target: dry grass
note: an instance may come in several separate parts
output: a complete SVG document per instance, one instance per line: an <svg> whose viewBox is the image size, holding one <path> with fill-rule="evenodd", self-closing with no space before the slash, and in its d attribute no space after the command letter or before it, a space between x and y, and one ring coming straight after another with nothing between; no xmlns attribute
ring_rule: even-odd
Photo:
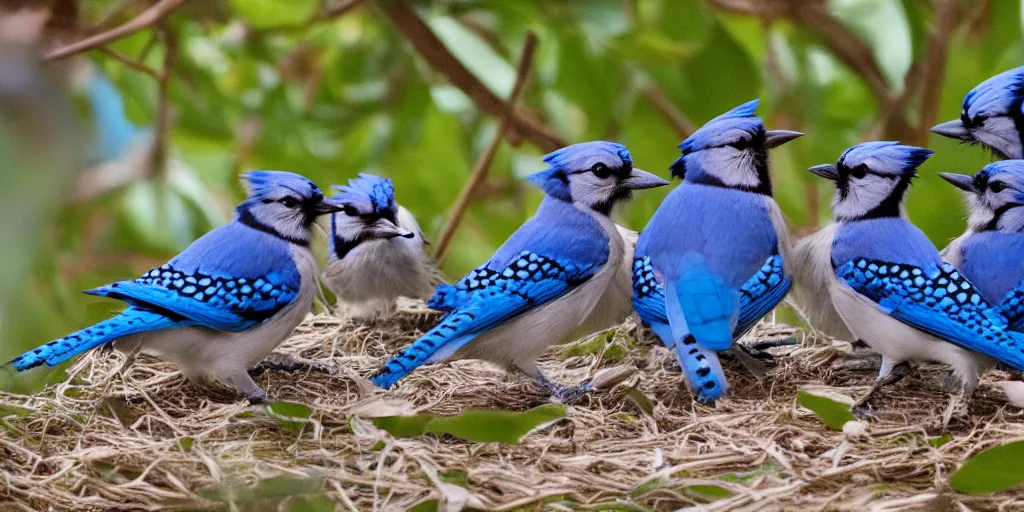
<svg viewBox="0 0 1024 512"><path fill-rule="evenodd" d="M299 328L282 350L306 358L332 361L339 369L335 375L268 372L258 379L277 399L307 403L313 406L312 421L299 433L283 428L260 409L226 395L213 400L166 365L143 357L123 372L121 356L93 354L76 362L67 381L36 396L0 395L0 479L0 510L89 510L179 508L252 510L262 504L244 501L241 487L279 476L310 480L343 510L402 510L434 498L456 510L459 505L491 510L609 508L671 509L693 506L708 510L1024 510L1019 490L979 498L954 494L944 482L966 457L994 444L1024 438L1020 411L1005 406L1005 398L991 382L1006 375L990 374L966 411L958 411L944 430L941 423L948 397L936 388L937 370L922 371L886 394L878 405L887 413L870 422L861 438L825 429L817 417L794 404L797 389L851 397L865 392L874 372L851 369L848 345L805 340L802 346L777 353L778 367L760 384L733 362L725 363L733 385L729 397L713 408L694 404L670 355L644 333L623 361L641 370L622 385L588 396L562 420L527 436L520 445L470 443L447 437L392 438L363 417L417 409L448 414L471 408L526 409L549 401L530 381L469 360L417 370L394 391L382 394L364 379L388 354L415 338L434 318L422 310L405 310L393 321L377 326L355 326L324 315L312 318ZM565 357L553 349L543 367L561 382L576 382L612 364L598 355ZM651 414L626 395L633 386L652 401ZM730 496L716 499L699 492L705 484L728 490ZM925 439L949 432L954 440L936 449ZM763 325L758 336L787 335L791 330ZM222 489L220 499L236 496L238 503L209 500L209 489ZM632 338L636 326L625 324L615 338ZM262 503L263 509L285 509L283 504ZM460 485L445 484L456 474Z"/></svg>

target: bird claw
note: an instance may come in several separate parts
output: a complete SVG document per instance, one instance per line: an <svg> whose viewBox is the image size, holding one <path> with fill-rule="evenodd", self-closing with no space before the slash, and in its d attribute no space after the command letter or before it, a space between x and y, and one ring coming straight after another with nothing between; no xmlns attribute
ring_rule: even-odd
<svg viewBox="0 0 1024 512"><path fill-rule="evenodd" d="M593 389L589 380L578 386L559 386L559 389L552 391L552 395L560 402L566 405L576 405L585 395L590 393Z"/></svg>
<svg viewBox="0 0 1024 512"><path fill-rule="evenodd" d="M268 396L266 392L262 390L255 390L246 394L246 398L247 398L251 405L257 405L266 403L268 399Z"/></svg>

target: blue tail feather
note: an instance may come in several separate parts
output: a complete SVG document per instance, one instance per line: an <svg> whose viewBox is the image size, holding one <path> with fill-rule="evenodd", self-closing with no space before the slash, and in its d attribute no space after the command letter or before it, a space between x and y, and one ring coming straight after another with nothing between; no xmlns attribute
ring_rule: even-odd
<svg viewBox="0 0 1024 512"><path fill-rule="evenodd" d="M702 263L695 264L691 263L678 279L668 282L666 286L666 308L675 339L682 340L683 330L692 335L705 347L715 350L724 350L730 347L733 341L733 331L737 323L739 307L739 293L727 285L721 277L714 274Z"/></svg>
<svg viewBox="0 0 1024 512"><path fill-rule="evenodd" d="M172 320L161 314L135 308L128 308L122 314L41 346L18 357L8 363L20 372L43 365L53 367L71 359L78 355L128 335L146 331L165 329L184 326L180 321Z"/></svg>
<svg viewBox="0 0 1024 512"><path fill-rule="evenodd" d="M678 343L673 341L672 332L667 324L655 323L650 326L655 333L674 354L698 401L702 403L712 403L723 395L728 389L728 384L716 352L705 347L698 343L693 335L687 335Z"/></svg>
<svg viewBox="0 0 1024 512"><path fill-rule="evenodd" d="M412 344L395 355L379 370L370 379L373 383L381 388L388 389L398 381L423 364L439 362L451 356L460 348L470 341L475 336L469 335L450 337L450 333L454 331L454 325L472 319L471 314L463 312L450 313L443 321Z"/></svg>

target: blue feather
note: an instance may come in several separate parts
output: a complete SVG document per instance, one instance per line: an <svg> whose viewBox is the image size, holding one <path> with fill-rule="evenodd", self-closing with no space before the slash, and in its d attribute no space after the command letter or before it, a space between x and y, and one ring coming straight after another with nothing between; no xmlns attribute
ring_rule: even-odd
<svg viewBox="0 0 1024 512"><path fill-rule="evenodd" d="M899 262L920 267L936 267L942 263L935 247L922 231L905 219L898 217L879 218L860 220L856 222L843 223L835 237L831 253L833 266L838 267L854 259L863 258Z"/></svg>
<svg viewBox="0 0 1024 512"><path fill-rule="evenodd" d="M593 276L606 262L609 254L607 233L595 219L569 203L547 196L542 202L536 215L516 231L486 264L472 271L452 287L440 287L432 303L451 311L440 323L389 361L372 379L380 387L389 387L420 365L445 359L478 335L529 310L561 297Z"/></svg>
<svg viewBox="0 0 1024 512"><path fill-rule="evenodd" d="M675 356L688 382L697 395L697 400L702 403L712 403L723 395L729 387L716 352L706 348L697 342L693 336L688 336L678 343L672 341L672 335L671 328L665 323L652 323L651 328L660 339L669 341L666 345Z"/></svg>
<svg viewBox="0 0 1024 512"><path fill-rule="evenodd" d="M120 92L103 72L97 69L92 75L89 85L89 97L95 125L98 133L102 160L108 161L116 160L128 152L139 131L125 114L123 97Z"/></svg>
<svg viewBox="0 0 1024 512"><path fill-rule="evenodd" d="M1024 371L1024 335L1006 330L1002 321L990 313L989 306L978 291L951 265L944 263L934 266L922 267L911 264L864 258L857 258L836 268L836 275L860 294L877 303L887 314L908 325L968 349L986 354Z"/></svg>
<svg viewBox="0 0 1024 512"><path fill-rule="evenodd" d="M709 270L702 255L692 252L683 255L679 263L680 268L686 269L678 272L679 278L666 282L665 289L665 305L675 341L683 339L688 335L694 336L701 345L714 350L725 350L731 346L733 339L732 335L738 316L740 295L737 291Z"/></svg>
<svg viewBox="0 0 1024 512"><path fill-rule="evenodd" d="M1024 234L993 231L985 231L969 235L962 245L961 262L960 269L991 304L999 302L1024 280Z"/></svg>
<svg viewBox="0 0 1024 512"><path fill-rule="evenodd" d="M195 323L184 319L172 319L161 313L130 307L119 315L44 345L22 355L8 363L18 371L25 371L45 364L52 367L62 363L78 355L122 337L141 332L168 329L195 325Z"/></svg>

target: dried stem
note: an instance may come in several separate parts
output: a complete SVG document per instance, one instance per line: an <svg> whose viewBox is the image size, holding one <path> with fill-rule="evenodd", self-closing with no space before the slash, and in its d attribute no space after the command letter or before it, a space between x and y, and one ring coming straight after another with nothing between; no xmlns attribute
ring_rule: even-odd
<svg viewBox="0 0 1024 512"><path fill-rule="evenodd" d="M496 132L486 148L476 161L471 176L463 188L439 237L435 257L439 265L443 262L445 256L455 232L458 228L469 206L486 177L490 166L502 141L505 137L512 123L511 114L514 110L516 104L524 89L529 76L537 44L537 36L532 32L528 31L518 65L516 80L507 102L508 109L505 115L501 116Z"/></svg>
<svg viewBox="0 0 1024 512"><path fill-rule="evenodd" d="M113 29L89 37L85 39L58 49L47 54L43 59L48 61L57 60L85 51L99 47L122 38L127 37L156 24L167 15L182 4L185 0L162 0L141 13L130 21Z"/></svg>
<svg viewBox="0 0 1024 512"><path fill-rule="evenodd" d="M142 62L126 55L116 50L102 46L97 48L98 50L106 55L115 59L131 68L146 74L159 81L162 79L162 73L148 66Z"/></svg>
<svg viewBox="0 0 1024 512"><path fill-rule="evenodd" d="M435 69L447 76L451 83L462 91L482 110L497 118L510 116L513 131L520 133L545 151L552 151L566 145L566 141L545 125L515 110L486 87L464 66L457 60L411 6L403 0L378 0L377 4L381 10L404 35L423 58Z"/></svg>

